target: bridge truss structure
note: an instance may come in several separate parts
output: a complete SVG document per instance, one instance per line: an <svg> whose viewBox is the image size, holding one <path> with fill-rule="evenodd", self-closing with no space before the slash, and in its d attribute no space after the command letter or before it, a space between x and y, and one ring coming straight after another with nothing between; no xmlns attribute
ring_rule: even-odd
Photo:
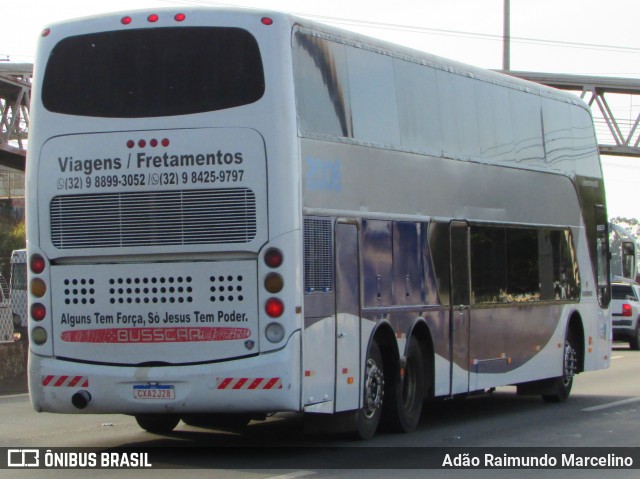
<svg viewBox="0 0 640 479"><path fill-rule="evenodd" d="M0 165L23 171L25 167L26 151L30 116L29 111L33 65L25 63L18 63L0 62Z"/></svg>
<svg viewBox="0 0 640 479"><path fill-rule="evenodd" d="M604 155L635 157L640 157L640 79L548 73L516 71L500 71L503 73L563 90L574 91L590 106L594 120L600 153Z"/></svg>

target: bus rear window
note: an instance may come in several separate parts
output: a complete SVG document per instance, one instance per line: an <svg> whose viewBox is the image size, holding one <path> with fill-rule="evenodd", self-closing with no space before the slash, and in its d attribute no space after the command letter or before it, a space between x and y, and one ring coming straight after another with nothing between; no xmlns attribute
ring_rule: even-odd
<svg viewBox="0 0 640 479"><path fill-rule="evenodd" d="M155 117L191 114L232 108L252 103L261 98L264 92L264 74L259 48L255 39L248 31L237 28L208 27L180 28L176 27L103 32L69 37L62 40L52 50L44 75L42 98L44 106L52 112L81 116L127 118Z"/></svg>

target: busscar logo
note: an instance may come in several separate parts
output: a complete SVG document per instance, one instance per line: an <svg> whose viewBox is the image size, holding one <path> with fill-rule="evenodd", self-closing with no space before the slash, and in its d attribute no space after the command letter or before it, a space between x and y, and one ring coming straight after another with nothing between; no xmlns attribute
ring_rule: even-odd
<svg viewBox="0 0 640 479"><path fill-rule="evenodd" d="M7 455L7 463L8 467L20 467L24 468L33 467L39 467L40 461L39 456L41 452L37 449L8 449Z"/></svg>

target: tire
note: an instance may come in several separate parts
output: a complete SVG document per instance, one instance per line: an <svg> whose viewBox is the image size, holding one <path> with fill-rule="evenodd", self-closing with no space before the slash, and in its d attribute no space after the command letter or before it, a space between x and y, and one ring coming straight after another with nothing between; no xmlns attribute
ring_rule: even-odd
<svg viewBox="0 0 640 479"><path fill-rule="evenodd" d="M565 402L569 397L572 387L574 377L578 369L578 354L572 343L576 341L567 336L564 347L563 360L563 376L553 379L553 388L555 392L551 394L545 394L542 396L544 401L548 403L558 403Z"/></svg>
<svg viewBox="0 0 640 479"><path fill-rule="evenodd" d="M640 351L640 318L638 318L636 322L636 327L635 332L633 337L629 339L629 343L630 349L638 351L639 349Z"/></svg>
<svg viewBox="0 0 640 479"><path fill-rule="evenodd" d="M414 431L419 423L422 411L427 386L425 372L425 364L423 351L417 339L413 336L409 342L403 376L399 375L399 371L390 377L393 381L393 388L387 402L385 414L385 424L391 431L403 433Z"/></svg>
<svg viewBox="0 0 640 479"><path fill-rule="evenodd" d="M374 339L369 347L365 364L364 377L363 406L357 411L355 436L360 439L367 440L374 436L381 419L384 400L384 393L385 381L382 355L379 347Z"/></svg>
<svg viewBox="0 0 640 479"><path fill-rule="evenodd" d="M180 417L168 414L143 414L135 416L136 421L141 428L150 433L163 434L171 432L176 427L180 420Z"/></svg>

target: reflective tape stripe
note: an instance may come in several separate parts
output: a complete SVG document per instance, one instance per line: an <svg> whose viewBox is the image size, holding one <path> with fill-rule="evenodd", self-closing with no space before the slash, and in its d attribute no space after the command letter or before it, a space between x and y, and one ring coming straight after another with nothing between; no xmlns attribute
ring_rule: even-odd
<svg viewBox="0 0 640 479"><path fill-rule="evenodd" d="M82 376L69 376L65 375L61 376L47 375L42 377L42 386L61 387L89 387L89 382L88 377Z"/></svg>
<svg viewBox="0 0 640 479"><path fill-rule="evenodd" d="M277 377L275 378L217 378L217 389L222 390L259 390L282 389L282 379Z"/></svg>

